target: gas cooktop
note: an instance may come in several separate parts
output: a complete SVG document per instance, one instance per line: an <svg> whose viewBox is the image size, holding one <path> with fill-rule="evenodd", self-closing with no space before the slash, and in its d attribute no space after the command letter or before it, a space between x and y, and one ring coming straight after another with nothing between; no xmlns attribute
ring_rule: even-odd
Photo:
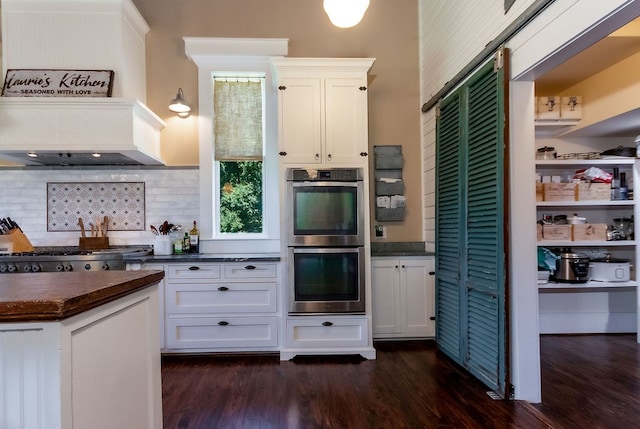
<svg viewBox="0 0 640 429"><path fill-rule="evenodd" d="M107 249L91 250L81 250L77 247L47 247L37 248L31 252L23 252L0 255L0 273L39 272L91 271L108 270L125 270L124 256L132 255L147 255L152 253L152 247L136 246L115 246Z"/></svg>

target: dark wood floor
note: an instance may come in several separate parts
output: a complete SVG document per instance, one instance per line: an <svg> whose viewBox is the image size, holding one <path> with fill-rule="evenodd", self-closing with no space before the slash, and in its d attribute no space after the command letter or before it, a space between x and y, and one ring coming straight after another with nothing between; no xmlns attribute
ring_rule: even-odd
<svg viewBox="0 0 640 429"><path fill-rule="evenodd" d="M376 342L377 360L367 361L354 357L298 357L292 361L280 362L276 356L164 356L162 369L164 427L178 429L241 428L350 428L525 428L640 428L640 349L635 342L635 335L609 336L542 336L543 403L534 405L519 401L493 400L487 393L488 389L437 352L432 341Z"/></svg>
<svg viewBox="0 0 640 429"><path fill-rule="evenodd" d="M555 422L554 428L583 428L597 429L640 428L640 346L637 342L637 334L622 334L618 335L541 335L542 404L532 405L548 418Z"/></svg>

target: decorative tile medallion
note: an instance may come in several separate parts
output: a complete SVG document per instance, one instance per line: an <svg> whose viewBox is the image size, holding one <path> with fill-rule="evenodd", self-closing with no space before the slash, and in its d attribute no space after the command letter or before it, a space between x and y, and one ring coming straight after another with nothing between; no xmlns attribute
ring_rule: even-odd
<svg viewBox="0 0 640 429"><path fill-rule="evenodd" d="M53 232L60 231L79 231L78 218L82 218L86 230L90 223L96 224L98 219L108 216L109 220L108 230L120 231L145 231L145 186L144 182L71 183L61 182L47 182L47 231Z"/></svg>

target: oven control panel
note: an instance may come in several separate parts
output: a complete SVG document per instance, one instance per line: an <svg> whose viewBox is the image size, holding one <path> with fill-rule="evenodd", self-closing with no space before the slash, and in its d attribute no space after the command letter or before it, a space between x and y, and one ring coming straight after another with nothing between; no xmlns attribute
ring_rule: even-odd
<svg viewBox="0 0 640 429"><path fill-rule="evenodd" d="M288 169L286 176L288 181L330 181L353 182L363 180L363 170L359 168L345 168L323 169Z"/></svg>

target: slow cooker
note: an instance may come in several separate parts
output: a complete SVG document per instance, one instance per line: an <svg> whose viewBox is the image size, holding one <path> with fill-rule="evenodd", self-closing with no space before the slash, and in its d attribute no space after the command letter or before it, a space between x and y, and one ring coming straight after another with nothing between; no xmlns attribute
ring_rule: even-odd
<svg viewBox="0 0 640 429"><path fill-rule="evenodd" d="M626 282L630 280L630 264L628 259L613 258L609 253L603 258L593 259L590 263L590 278L592 281L613 282Z"/></svg>

